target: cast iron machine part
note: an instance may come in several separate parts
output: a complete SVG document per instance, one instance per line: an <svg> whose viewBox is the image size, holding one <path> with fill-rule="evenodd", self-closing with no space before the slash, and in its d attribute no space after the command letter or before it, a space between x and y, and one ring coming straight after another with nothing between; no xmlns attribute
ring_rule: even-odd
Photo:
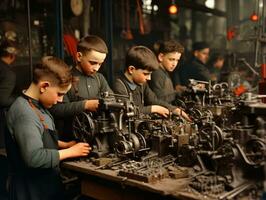
<svg viewBox="0 0 266 200"><path fill-rule="evenodd" d="M144 137L140 134L134 131L132 127L133 120L138 112L137 107L132 103L132 99L125 95L111 94L107 93L103 93L99 100L100 104L97 113L86 113L84 112L79 115L75 116L73 123L74 134L77 140L89 143L92 147L92 155L97 157L101 157L111 153L115 153L121 156L126 156L131 155L135 156L139 154L149 150L146 146L146 142Z"/></svg>

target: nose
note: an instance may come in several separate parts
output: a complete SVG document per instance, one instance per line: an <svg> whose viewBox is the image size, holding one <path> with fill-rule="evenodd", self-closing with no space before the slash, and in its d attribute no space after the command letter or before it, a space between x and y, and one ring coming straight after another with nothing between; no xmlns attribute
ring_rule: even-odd
<svg viewBox="0 0 266 200"><path fill-rule="evenodd" d="M93 68L93 70L97 72L100 68L101 64L96 64Z"/></svg>
<svg viewBox="0 0 266 200"><path fill-rule="evenodd" d="M151 74L147 75L146 74L146 79L149 80L151 80Z"/></svg>

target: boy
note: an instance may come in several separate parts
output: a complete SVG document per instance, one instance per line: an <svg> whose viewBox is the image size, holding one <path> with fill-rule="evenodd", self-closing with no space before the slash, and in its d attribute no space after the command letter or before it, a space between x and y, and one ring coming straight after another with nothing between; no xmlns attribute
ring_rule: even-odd
<svg viewBox="0 0 266 200"><path fill-rule="evenodd" d="M14 91L16 84L16 76L15 72L11 69L11 64L16 60L17 50L18 52L17 47L15 43L11 41L6 40L1 43L0 48L0 92L1 96L0 101L0 109L7 108L14 102L15 98L16 100L16 94L15 96Z"/></svg>
<svg viewBox="0 0 266 200"><path fill-rule="evenodd" d="M41 63L35 67L33 74L33 81L27 90L25 90L21 96L17 98L8 111L6 120L8 131L6 134L6 145L8 160L10 164L10 171L9 200L51 200L64 199L61 181L59 171L59 162L64 159L88 155L90 148L87 143L63 142L58 141L53 120L47 109L51 107L62 100L65 93L70 89L73 78L68 66L64 62L57 58L53 57L44 57ZM58 147L66 149L58 150Z"/></svg>
<svg viewBox="0 0 266 200"><path fill-rule="evenodd" d="M150 80L151 74L154 70L158 68L158 63L156 57L152 51L146 47L142 46L134 46L127 52L126 57L126 63L125 67L124 74L115 81L114 88L115 93L127 95L130 93L132 93L134 103L137 105L142 113L157 113L165 117L169 116L169 110L173 111L173 113L181 116L188 120L190 120L186 113L182 112L181 109L171 105L164 101L158 99L156 95L152 91L147 84L147 80Z"/></svg>
<svg viewBox="0 0 266 200"><path fill-rule="evenodd" d="M207 42L196 42L194 43L193 44L192 59L179 68L179 72L181 84L187 86L190 84L189 79L193 79L201 81L206 81L207 83L210 79L210 75L209 70L208 70L206 65L209 57L210 48ZM198 88L204 88L204 86L198 85Z"/></svg>
<svg viewBox="0 0 266 200"><path fill-rule="evenodd" d="M213 53L207 63L207 67L208 67L210 73L210 77L213 82L216 83L220 82L221 80L221 72L224 65L225 58L223 54L221 53Z"/></svg>
<svg viewBox="0 0 266 200"><path fill-rule="evenodd" d="M4 148L4 131L5 127L4 126L5 114L8 109L10 106L14 101L18 95L19 94L15 94L18 93L16 85L16 75L11 66L13 62L15 62L18 49L17 50L17 45L13 41L5 40L1 42L0 49L0 92L1 96L0 101L0 148Z"/></svg>
<svg viewBox="0 0 266 200"><path fill-rule="evenodd" d="M67 139L69 137L69 132L72 132L72 117L75 115L87 110L90 111L96 111L98 107L99 103L98 97L99 98L101 93L106 92L113 93L103 75L100 73L98 71L105 59L108 52L107 47L105 43L100 37L94 35L90 35L85 37L80 40L77 46L77 51L76 58L77 64L72 70L73 75L79 78L79 80L64 97L64 103L58 104L50 110L54 117L62 118L63 117L68 117L64 119L64 126L63 130L66 134L61 136Z"/></svg>
<svg viewBox="0 0 266 200"><path fill-rule="evenodd" d="M150 87L157 96L158 98L167 102L171 104L172 102L173 104L176 99L178 94L173 85L173 83L169 74L169 73L173 72L177 65L180 59L182 54L184 51L184 47L180 44L174 40L168 40L170 41L165 41L161 43L158 49L158 53L157 58L159 62L159 69L154 71L151 76L151 81L150 79L149 85Z"/></svg>

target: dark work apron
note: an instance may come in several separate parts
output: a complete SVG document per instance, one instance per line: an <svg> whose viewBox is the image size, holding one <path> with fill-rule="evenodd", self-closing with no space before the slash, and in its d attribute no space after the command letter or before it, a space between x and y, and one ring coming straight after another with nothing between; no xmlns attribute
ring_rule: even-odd
<svg viewBox="0 0 266 200"><path fill-rule="evenodd" d="M6 133L6 145L8 156L9 161L11 165L11 172L9 180L9 200L57 200L64 199L63 195L64 193L63 186L61 180L59 171L59 167L55 168L46 168L48 169L40 168L27 168L22 160L21 156L19 154L19 150L15 142L10 133ZM58 137L56 132L45 128L43 135L43 142L44 148L49 149L58 149Z"/></svg>

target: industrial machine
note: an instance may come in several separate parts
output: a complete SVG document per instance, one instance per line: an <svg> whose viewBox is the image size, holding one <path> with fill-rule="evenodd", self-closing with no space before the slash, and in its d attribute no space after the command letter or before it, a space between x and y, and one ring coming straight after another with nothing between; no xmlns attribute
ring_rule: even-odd
<svg viewBox="0 0 266 200"><path fill-rule="evenodd" d="M78 140L87 142L94 148L90 157L102 158L107 157L116 158L101 167L118 171L118 175L139 181L150 183L158 181L167 177L181 180L185 178L189 180L190 193L198 193L211 199L237 199L244 196L254 199L258 199L262 196L265 179L266 136L265 128L266 124L266 105L260 102L261 96L252 94L243 95L239 97L232 94L226 83L217 84L212 86L211 83L206 83L206 88L199 91L192 87L189 94L184 98L183 105L189 105L183 108L193 118L193 122L188 122L177 116L170 114L167 119L156 115L145 115L140 113L130 97L106 93L101 96L98 114L83 113L75 118L73 126L75 135Z"/></svg>

